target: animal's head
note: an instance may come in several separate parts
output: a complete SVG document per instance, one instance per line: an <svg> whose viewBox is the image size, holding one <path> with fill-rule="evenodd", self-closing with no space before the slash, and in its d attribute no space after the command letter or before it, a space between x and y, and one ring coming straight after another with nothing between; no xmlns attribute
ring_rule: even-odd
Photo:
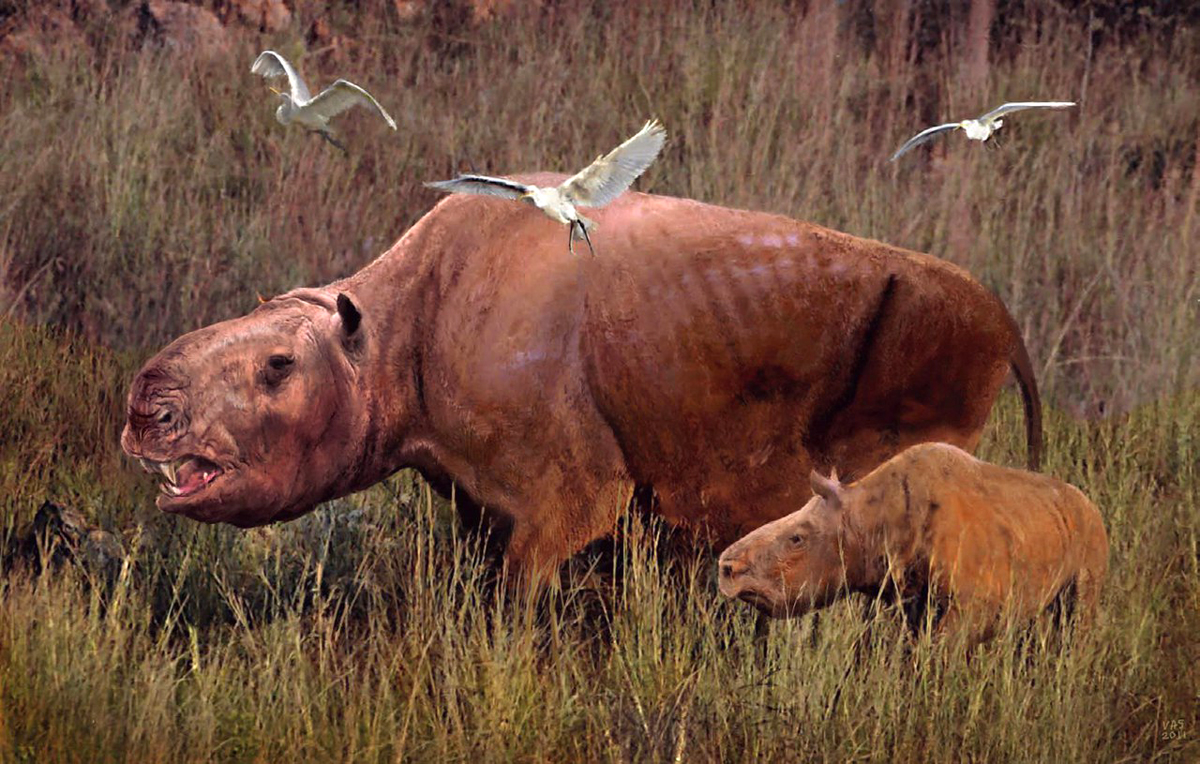
<svg viewBox="0 0 1200 764"><path fill-rule="evenodd" d="M292 97L289 93L269 86L270 91L277 96L281 102L276 111L276 117L278 122L286 123L287 116L289 111L293 105Z"/></svg>
<svg viewBox="0 0 1200 764"><path fill-rule="evenodd" d="M208 522L225 522L244 527L297 517L327 498L344 493L353 478L353 461L362 447L365 413L357 383L365 342L359 310L345 294L332 295L316 290L297 290L263 304L251 314L204 328L180 337L147 362L133 381L128 400L127 422L121 437L123 450L161 478L158 508Z"/></svg>
<svg viewBox="0 0 1200 764"><path fill-rule="evenodd" d="M845 587L846 579L842 541L847 490L835 477L826 478L813 471L810 477L815 496L799 510L753 531L726 549L719 559L719 589L724 596L746 600L771 616L779 618L794 616L829 605Z"/></svg>

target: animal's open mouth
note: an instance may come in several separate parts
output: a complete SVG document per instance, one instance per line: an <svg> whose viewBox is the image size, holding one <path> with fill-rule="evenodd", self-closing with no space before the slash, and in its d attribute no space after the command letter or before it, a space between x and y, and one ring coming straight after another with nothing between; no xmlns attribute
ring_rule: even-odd
<svg viewBox="0 0 1200 764"><path fill-rule="evenodd" d="M744 590L738 594L738 598L746 602L751 604L765 612L770 612L774 610L774 606L767 597L753 590Z"/></svg>
<svg viewBox="0 0 1200 764"><path fill-rule="evenodd" d="M166 462L157 462L144 458L140 460L144 468L150 473L159 475L161 479L159 488L164 495L171 498L177 498L194 495L205 489L224 472L220 467L211 461L202 457L190 455Z"/></svg>

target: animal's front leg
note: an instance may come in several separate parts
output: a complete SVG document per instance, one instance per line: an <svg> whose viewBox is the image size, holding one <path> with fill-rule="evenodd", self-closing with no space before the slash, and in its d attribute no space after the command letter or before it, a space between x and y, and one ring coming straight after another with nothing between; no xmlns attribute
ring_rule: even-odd
<svg viewBox="0 0 1200 764"><path fill-rule="evenodd" d="M557 586L560 568L575 551L559 529L524 520L516 520L513 525L504 556L505 579L509 588L529 594L535 594L549 586Z"/></svg>
<svg viewBox="0 0 1200 764"><path fill-rule="evenodd" d="M932 636L935 641L956 650L963 650L969 659L975 647L990 638L995 632L996 623L990 616L952 601L947 606L934 625Z"/></svg>
<svg viewBox="0 0 1200 764"><path fill-rule="evenodd" d="M564 486L553 484L536 485L522 503L519 515L514 516L504 556L504 564L508 586L534 593L547 586L558 585L560 567L572 556L593 541L611 535L615 529L618 518L628 507L632 498L633 484L623 479L591 481L585 472L577 473L578 483L570 493L563 490Z"/></svg>

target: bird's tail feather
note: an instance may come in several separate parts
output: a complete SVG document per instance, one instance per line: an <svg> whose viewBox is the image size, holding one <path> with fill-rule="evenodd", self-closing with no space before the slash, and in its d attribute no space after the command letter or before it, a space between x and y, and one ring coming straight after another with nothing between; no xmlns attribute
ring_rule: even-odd
<svg viewBox="0 0 1200 764"><path fill-rule="evenodd" d="M578 215L578 220L581 226L589 233L597 228L597 223L589 218L582 215ZM577 231L574 234L577 240L583 238L582 234Z"/></svg>

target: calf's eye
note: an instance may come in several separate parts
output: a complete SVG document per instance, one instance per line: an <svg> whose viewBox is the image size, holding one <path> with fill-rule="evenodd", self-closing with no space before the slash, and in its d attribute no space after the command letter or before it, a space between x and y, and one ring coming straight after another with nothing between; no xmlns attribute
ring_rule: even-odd
<svg viewBox="0 0 1200 764"><path fill-rule="evenodd" d="M790 544L794 547L802 547L805 545L806 541L805 537L800 534L792 534L789 539Z"/></svg>

